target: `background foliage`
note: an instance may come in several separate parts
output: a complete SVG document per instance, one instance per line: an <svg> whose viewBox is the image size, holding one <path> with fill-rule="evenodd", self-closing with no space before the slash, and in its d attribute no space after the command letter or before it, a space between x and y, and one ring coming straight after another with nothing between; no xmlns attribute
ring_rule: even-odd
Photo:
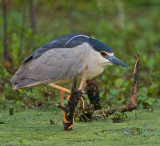
<svg viewBox="0 0 160 146"><path fill-rule="evenodd" d="M56 0L51 1L49 0L34 0L36 32L34 34L30 24L30 3L26 0L17 0L11 1L7 0L7 15L9 50L11 61L8 68L4 67L5 62L3 59L3 20L1 12L0 15L0 92L0 109L5 108L13 104L16 108L23 107L27 108L33 106L42 105L39 103L43 103L43 107L47 108L54 103L59 101L57 91L47 86L47 85L13 91L11 87L10 80L14 73L20 66L23 59L34 50L47 42L55 38L66 34L75 33L83 33L103 42L109 45L113 50L116 57L124 61L129 67L128 69L116 66L106 66L104 73L97 78L99 84L101 100L103 104L103 107L126 103L131 94L133 79L134 56L138 53L140 54L140 73L138 93L139 106L145 108L151 107L155 103L159 102L160 96L160 68L159 64L160 60L160 54L159 50L160 44L160 18L159 20L160 12L160 1L158 0L108 0L87 0L89 1L81 0L76 1L70 0L67 1L63 0L60 1ZM1 6L0 11L3 11Z"/></svg>

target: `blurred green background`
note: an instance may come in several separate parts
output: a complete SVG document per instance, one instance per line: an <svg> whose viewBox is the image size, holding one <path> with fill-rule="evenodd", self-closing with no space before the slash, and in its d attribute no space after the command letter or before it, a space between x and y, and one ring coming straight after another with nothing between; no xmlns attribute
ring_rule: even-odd
<svg viewBox="0 0 160 146"><path fill-rule="evenodd" d="M130 67L127 69L117 66L106 66L104 73L97 78L100 91L101 100L103 107L119 105L125 104L130 99L133 82L133 71L135 59L135 54L140 53L140 74L138 88L138 96L139 108L152 108L155 103L159 102L160 96L160 64L160 53L159 49L160 45L160 0L87 0L67 0L69 1L61 0L33 0L33 7L34 13L30 14L31 5L31 1L25 0L6 0L7 23L8 47L10 60L5 60L3 55L4 25L3 27L4 20L2 10L2 2L0 2L0 65L0 109L4 109L11 105L13 105L16 109L21 108L27 108L42 105L43 108L47 108L55 103L59 102L58 91L46 85L13 91L11 85L10 80L14 73L20 66L23 59L34 50L47 42L57 37L72 33L83 33L105 43L111 47L116 57L125 62ZM35 22L35 28L32 27L30 18L34 16ZM89 100L86 96L85 100Z"/></svg>

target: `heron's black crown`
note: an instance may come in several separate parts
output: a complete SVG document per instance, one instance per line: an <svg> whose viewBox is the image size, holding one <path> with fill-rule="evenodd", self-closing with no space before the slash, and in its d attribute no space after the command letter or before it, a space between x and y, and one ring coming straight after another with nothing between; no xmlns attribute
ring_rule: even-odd
<svg viewBox="0 0 160 146"><path fill-rule="evenodd" d="M57 48L72 48L82 44L86 42L87 43L91 46L97 51L99 51L97 52L103 51L107 52L112 53L112 51L110 47L105 44L90 37L86 35L78 33L74 33L74 34L65 35L55 39L49 42L37 49L33 52L27 57L24 59L24 63L25 62L31 59L32 58L36 58L40 56L46 51L50 49Z"/></svg>

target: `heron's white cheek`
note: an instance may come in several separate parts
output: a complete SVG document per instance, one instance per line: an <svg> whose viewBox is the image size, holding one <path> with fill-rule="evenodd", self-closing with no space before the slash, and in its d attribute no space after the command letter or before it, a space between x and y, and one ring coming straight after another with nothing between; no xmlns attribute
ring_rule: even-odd
<svg viewBox="0 0 160 146"><path fill-rule="evenodd" d="M104 66L107 65L111 65L110 61L109 60L104 58L104 57L100 55L100 53L97 54L97 59L100 65Z"/></svg>

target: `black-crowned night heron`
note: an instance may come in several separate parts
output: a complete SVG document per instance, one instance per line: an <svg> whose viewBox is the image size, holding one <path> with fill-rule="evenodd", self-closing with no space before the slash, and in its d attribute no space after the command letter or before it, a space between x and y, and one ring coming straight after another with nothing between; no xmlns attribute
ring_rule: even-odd
<svg viewBox="0 0 160 146"><path fill-rule="evenodd" d="M60 85L65 83L72 82L75 72L77 71L79 76L82 76L85 66L88 65L88 80L92 79L102 73L105 65L109 65L113 64L122 66L127 68L127 65L115 57L110 47L103 43L83 34L70 34L58 38L53 40L49 42L37 49L24 59L23 64L19 70L15 74L11 80L13 84L13 89L17 89L27 87L48 83L52 82L56 84L60 84Z"/></svg>
<svg viewBox="0 0 160 146"><path fill-rule="evenodd" d="M16 89L44 84L54 82L52 83L63 85L61 84L72 82L74 76L76 71L80 79L82 76L86 65L88 65L88 73L87 80L90 80L95 77L102 73L105 65L109 65L113 64L122 66L127 68L127 65L115 57L110 47L103 43L83 34L70 34L58 38L47 43L36 50L23 60L23 64L19 70L15 74L11 80L13 84L13 89Z"/></svg>

